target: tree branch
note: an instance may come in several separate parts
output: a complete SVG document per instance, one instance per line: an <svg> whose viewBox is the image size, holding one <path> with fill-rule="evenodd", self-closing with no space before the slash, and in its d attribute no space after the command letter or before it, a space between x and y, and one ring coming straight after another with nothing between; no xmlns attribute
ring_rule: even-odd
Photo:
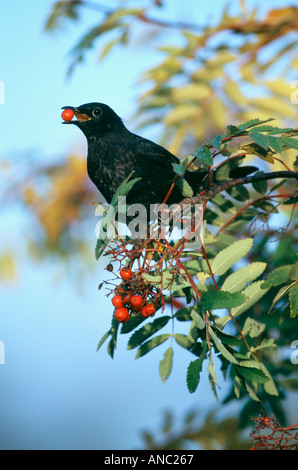
<svg viewBox="0 0 298 470"><path fill-rule="evenodd" d="M230 188L238 186L252 183L267 180L282 178L294 178L298 180L298 172L290 171L276 171L278 172L273 172L244 177L233 179L234 180L225 181L210 188L199 195L183 199L179 204L181 206L188 204L193 205L198 204L202 204L207 201L215 197L219 193L224 191Z"/></svg>

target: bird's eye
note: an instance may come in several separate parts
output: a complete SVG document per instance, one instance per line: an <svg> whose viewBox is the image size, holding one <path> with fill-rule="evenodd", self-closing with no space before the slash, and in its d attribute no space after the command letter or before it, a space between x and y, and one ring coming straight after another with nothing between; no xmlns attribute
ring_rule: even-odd
<svg viewBox="0 0 298 470"><path fill-rule="evenodd" d="M99 107L98 107L94 109L92 113L93 115L97 117L101 115L102 113L102 109Z"/></svg>

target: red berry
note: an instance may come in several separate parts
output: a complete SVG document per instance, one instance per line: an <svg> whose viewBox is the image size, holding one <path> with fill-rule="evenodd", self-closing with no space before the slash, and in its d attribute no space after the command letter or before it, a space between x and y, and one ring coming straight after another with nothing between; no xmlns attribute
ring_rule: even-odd
<svg viewBox="0 0 298 470"><path fill-rule="evenodd" d="M73 119L74 115L74 114L73 110L69 109L64 109L61 115L62 119L65 121L71 121Z"/></svg>
<svg viewBox="0 0 298 470"><path fill-rule="evenodd" d="M124 295L122 301L123 299L123 304L129 304L131 301L131 297L132 299L133 295L132 291L127 291Z"/></svg>
<svg viewBox="0 0 298 470"><path fill-rule="evenodd" d="M153 303L148 303L150 304L146 304L142 309L142 316L146 317L153 316L155 315L156 309Z"/></svg>
<svg viewBox="0 0 298 470"><path fill-rule="evenodd" d="M267 424L268 423L270 422L270 418L269 417L265 417L264 420Z"/></svg>
<svg viewBox="0 0 298 470"><path fill-rule="evenodd" d="M131 279L132 275L132 271L126 267L125 267L120 270L120 275L123 279L127 280Z"/></svg>
<svg viewBox="0 0 298 470"><path fill-rule="evenodd" d="M124 305L124 303L122 297L119 295L115 295L112 299L112 303L114 307L123 307Z"/></svg>
<svg viewBox="0 0 298 470"><path fill-rule="evenodd" d="M116 309L114 314L115 318L118 322L123 322L125 323L129 320L130 316L128 309L124 307L120 307Z"/></svg>
<svg viewBox="0 0 298 470"><path fill-rule="evenodd" d="M134 295L133 297L132 295L130 302L133 309L133 310L137 311L141 310L143 304L143 300L141 296L139 295Z"/></svg>

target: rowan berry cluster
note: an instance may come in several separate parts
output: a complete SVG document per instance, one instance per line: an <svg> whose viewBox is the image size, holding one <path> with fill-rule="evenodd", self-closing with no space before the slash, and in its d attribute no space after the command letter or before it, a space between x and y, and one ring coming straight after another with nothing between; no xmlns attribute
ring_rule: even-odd
<svg viewBox="0 0 298 470"><path fill-rule="evenodd" d="M115 308L114 316L117 321L125 323L129 320L132 314L140 315L146 318L155 315L156 311L159 307L158 294L153 287L145 283L140 277L135 275L129 268L123 267L120 271L120 275L122 279L121 284L115 288L115 294L112 298L112 303Z"/></svg>

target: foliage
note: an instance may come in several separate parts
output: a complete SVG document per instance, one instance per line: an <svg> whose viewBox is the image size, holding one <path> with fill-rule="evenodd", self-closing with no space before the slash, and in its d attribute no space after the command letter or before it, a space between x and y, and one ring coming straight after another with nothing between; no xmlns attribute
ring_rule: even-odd
<svg viewBox="0 0 298 470"><path fill-rule="evenodd" d="M224 129L227 122L241 122L257 117L264 119L273 114L280 124L286 120L295 126L296 111L290 100L294 92L290 82L295 78L298 65L295 52L297 43L293 33L297 28L297 7L286 7L269 11L265 17L260 20L257 9L249 9L243 1L238 15L231 14L229 7L224 8L216 24L205 25L158 19L164 3L150 0L143 0L136 6L133 0L123 0L120 4L112 2L106 7L98 3L70 1L56 2L46 25L47 31L54 31L65 19L76 20L82 10L91 8L98 13L100 19L97 24L87 31L72 50L69 74L82 61L89 50L99 44L100 48L99 58L103 59L117 47L148 43L155 48L159 63L151 69L145 71L140 84L147 84L145 92L141 94L138 115L142 120L142 126L162 122L167 143L175 154L188 141L187 149L193 148L196 142L201 141Z"/></svg>
<svg viewBox="0 0 298 470"><path fill-rule="evenodd" d="M99 46L101 61L117 47L145 47L156 50L157 64L149 70L144 60L144 73L138 82L139 102L136 116L142 127L161 123L163 143L175 153L187 155L175 169L178 177L188 169L192 171L208 170L212 190L200 195L204 210L204 243L200 252L184 252L184 243L166 246L162 240L147 246L132 247L126 238L121 245L97 244L96 255L108 254L113 261L127 262L127 256L138 254L144 268L135 275L134 288L142 281L142 291L158 301L159 310L155 319L144 319L134 314L129 322L120 326L113 317L109 331L99 340L98 349L107 342L109 356L114 357L118 334L127 335L128 348L140 358L154 349L160 352L159 374L163 383L170 378L177 345L190 353L190 361L185 370L186 384L190 393L197 393L202 373L207 372L212 390L216 397L220 381L217 364L220 364L222 376L231 382L231 390L223 401L225 405L237 398L242 405L239 423L223 421L223 430L246 425L261 409L276 415L281 424L287 420L281 403L289 390L297 391L297 371L283 351L297 338L297 249L296 180L288 177L294 168L297 152L295 90L291 85L298 68L296 48L297 7L287 7L271 10L261 18L257 9L250 10L242 0L238 14L232 14L228 7L224 8L216 24L206 25L167 20L161 14L164 2L159 0L132 1L109 2L109 6L87 1L65 0L54 3L46 23L46 30L51 32L64 27L67 21L76 21L75 28L81 33L79 21L84 11L90 9L96 13L96 24L86 31L71 52L69 72L73 73L76 67L94 47ZM84 157L72 155L43 168L38 162L33 168L31 161L22 180L15 182L5 161L0 167L8 187L2 195L3 207L11 193L34 221L34 228L21 238L30 247L30 253L43 259L48 255L71 260L76 255L84 265L90 251L90 241L86 242L85 224L92 223L91 201L97 197L87 180ZM227 448L236 448L240 442L222 443L222 434L217 436L218 422L211 419L193 440L208 448L217 445ZM9 251L5 246L0 257L0 280L12 279L16 271L17 250ZM119 286L119 275L114 271L112 280L106 280L111 292ZM283 169L283 176L277 182L265 172ZM202 443L209 431L217 442ZM180 442L167 440L172 447L182 445L183 433ZM243 178L241 182L229 187L226 182ZM195 198L185 185L185 197Z"/></svg>
<svg viewBox="0 0 298 470"><path fill-rule="evenodd" d="M172 304L173 299L185 297L185 304L174 313L156 318L150 323L143 324L144 319L139 312L132 312L130 320L120 328L113 317L111 329L100 342L99 347L108 339L108 352L113 358L117 342L117 335L132 333L128 341L128 349L136 349L136 359L141 357L165 343L169 343L159 363L159 373L163 383L169 378L173 364L174 348L173 341L196 357L188 365L186 379L189 392L194 393L199 385L200 377L205 361L211 388L216 397L219 384L215 364L215 356L219 361L221 370L232 380L234 393L237 399L246 395L255 401L260 402L259 395L278 396L278 378L280 370L272 375L266 364L278 346L266 330L266 322L255 314L255 309L272 286L277 286L291 280L283 289L283 294L289 292L291 318L295 316L297 305L297 261L292 265L278 268L269 274L265 282L259 279L268 269L267 263L259 261L250 261L249 256L254 240L240 232L249 225L257 232L270 213L277 212L282 203L294 207L297 200L297 173L289 171L264 174L260 174L257 167L242 165L244 159L256 149L255 155L263 160L273 161L291 146L297 148L296 131L290 128L284 129L272 126L256 118L237 126L228 126L225 133L197 150L192 158L187 157L176 171L181 177L181 168L209 168L209 179L215 181L209 190L204 191L198 196L183 200L203 203L205 236L200 250L189 252L187 235L172 243L161 235L157 238L147 239L137 248L129 238L110 240L104 244L104 250L100 239L97 257L103 254L105 249L113 264L119 261L119 269L126 262L131 270L137 265L133 272L133 280L119 282L117 274L113 282L108 281L109 286L115 282L111 292L119 293L131 290L146 299L149 295L162 315L167 303ZM275 177L293 178L295 187L288 183L288 192L274 194L275 190L280 188L280 184L272 186L270 179ZM189 322L189 331L187 335L179 331L180 321ZM118 191L117 195L125 195L129 186L126 180ZM284 296L279 292L274 300L270 311ZM254 183L251 190L246 189L245 183ZM167 326L170 332L159 332ZM217 171L212 172L211 161ZM192 223L193 231L197 231L196 225ZM237 177L231 180L231 173ZM225 198L220 194L225 190ZM104 217L103 224L108 223ZM240 328L239 319L243 322Z"/></svg>

